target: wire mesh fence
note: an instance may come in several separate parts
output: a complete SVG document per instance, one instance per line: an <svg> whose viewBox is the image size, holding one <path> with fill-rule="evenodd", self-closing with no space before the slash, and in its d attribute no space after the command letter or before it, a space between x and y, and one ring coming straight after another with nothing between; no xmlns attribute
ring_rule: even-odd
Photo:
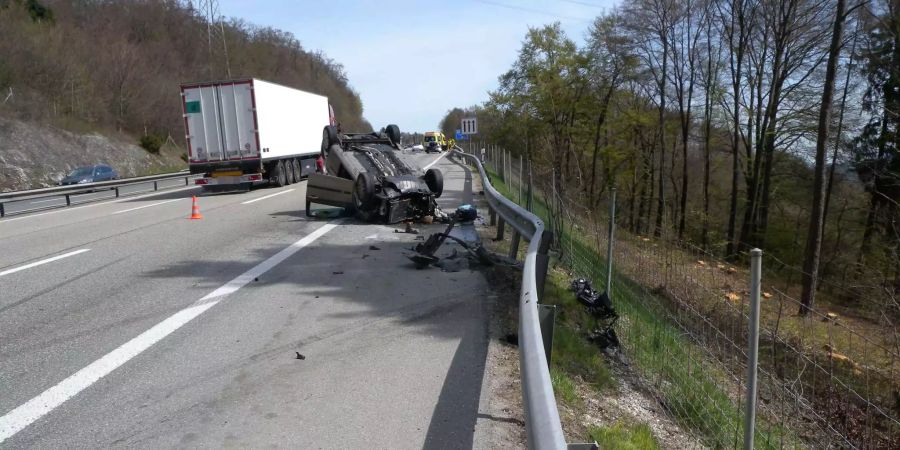
<svg viewBox="0 0 900 450"><path fill-rule="evenodd" d="M620 316L616 327L622 344L621 357L639 373L668 416L700 433L711 447L738 447L743 446L750 301L748 261L735 265L676 238L663 227L660 237L643 236L629 232L620 217L613 245L613 277L609 293ZM754 434L756 448L900 448L900 398L897 363L900 352L896 333L874 333L861 322L814 308L810 315L800 317L797 290L772 271L796 270L764 255L764 271L759 318L758 399ZM553 172L536 174L527 160L488 144L470 143L466 151L481 154L499 191L526 207L529 191L535 196L530 208L554 230L559 260L574 276L591 278L599 285L606 283L609 216L605 204L592 209L577 193L568 192L562 176Z"/></svg>

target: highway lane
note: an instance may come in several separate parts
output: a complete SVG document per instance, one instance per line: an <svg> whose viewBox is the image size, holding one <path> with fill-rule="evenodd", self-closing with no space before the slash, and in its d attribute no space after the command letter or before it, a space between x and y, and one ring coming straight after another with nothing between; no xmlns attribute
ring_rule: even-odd
<svg viewBox="0 0 900 450"><path fill-rule="evenodd" d="M205 312L175 330L0 444L9 447L184 446L352 446L409 448L440 443L471 444L486 345L485 317L481 301L484 280L477 274L413 270L400 252L414 244L414 236L393 233L393 227L342 221ZM281 189L261 189L245 194L201 197L202 221L188 221L190 190L11 222L0 221L0 246L11 251L1 256L0 268L13 267L81 248L88 251L0 277L0 386L11 386L0 398L0 412L3 416L160 323L326 225L322 220L307 220L302 209L305 183ZM454 208L467 188L461 168L442 160L436 164L445 172L446 206ZM427 166L436 155L407 155ZM295 351L306 355L306 360L295 359Z"/></svg>

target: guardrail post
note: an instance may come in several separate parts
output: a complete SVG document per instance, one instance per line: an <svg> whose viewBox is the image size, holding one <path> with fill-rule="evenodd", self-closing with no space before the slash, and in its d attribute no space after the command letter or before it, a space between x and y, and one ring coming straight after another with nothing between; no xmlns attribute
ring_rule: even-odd
<svg viewBox="0 0 900 450"><path fill-rule="evenodd" d="M544 294L544 289L549 263L549 250L553 240L553 232L547 230L543 230L536 257L535 268L535 272L538 300L542 299Z"/></svg>
<svg viewBox="0 0 900 450"><path fill-rule="evenodd" d="M5 215L4 203L0 203L0 217L4 217Z"/></svg>
<svg viewBox="0 0 900 450"><path fill-rule="evenodd" d="M119 187L115 187L115 197L118 198L120 197L120 189Z"/></svg>
<svg viewBox="0 0 900 450"><path fill-rule="evenodd" d="M190 177L188 176L189 177L185 177L185 186L189 186L190 185L189 181Z"/></svg>
<svg viewBox="0 0 900 450"><path fill-rule="evenodd" d="M512 259L517 259L518 252L520 240L520 233L514 229L513 233L509 253L509 257Z"/></svg>
<svg viewBox="0 0 900 450"><path fill-rule="evenodd" d="M492 208L489 207L489 225L494 227L497 223L497 215L496 211Z"/></svg>
<svg viewBox="0 0 900 450"><path fill-rule="evenodd" d="M497 234L495 240L496 241L500 241L504 239L505 226L505 222L502 216L498 218L497 225Z"/></svg>
<svg viewBox="0 0 900 450"><path fill-rule="evenodd" d="M67 206L71 206L71 201L70 194L65 194L66 204Z"/></svg>
<svg viewBox="0 0 900 450"><path fill-rule="evenodd" d="M757 372L760 298L761 266L762 250L755 248L750 251L751 259L750 299L749 322L748 353L748 366L745 421L744 428L744 450L752 450L754 445L755 420L757 397Z"/></svg>
<svg viewBox="0 0 900 450"><path fill-rule="evenodd" d="M555 327L556 305L552 305L538 304L538 314L540 326L544 348L548 366L551 364L552 348Z"/></svg>
<svg viewBox="0 0 900 450"><path fill-rule="evenodd" d="M156 181L153 182L154 190L155 191L159 190L158 189L158 182Z"/></svg>

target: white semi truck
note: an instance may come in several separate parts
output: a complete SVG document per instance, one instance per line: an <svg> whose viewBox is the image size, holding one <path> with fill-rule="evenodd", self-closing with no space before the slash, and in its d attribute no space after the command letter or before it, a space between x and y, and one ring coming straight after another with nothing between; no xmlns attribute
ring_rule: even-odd
<svg viewBox="0 0 900 450"><path fill-rule="evenodd" d="M249 188L254 183L266 182L278 186L299 182L301 178L315 171L315 160L320 152L324 126L335 125L334 115L326 97L256 79L235 80L182 84L181 91L190 173L204 175L195 182L210 190L220 191Z"/></svg>

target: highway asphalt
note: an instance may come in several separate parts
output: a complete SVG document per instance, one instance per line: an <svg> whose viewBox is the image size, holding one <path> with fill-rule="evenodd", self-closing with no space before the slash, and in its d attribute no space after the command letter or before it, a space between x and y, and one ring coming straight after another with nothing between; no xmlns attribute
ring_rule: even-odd
<svg viewBox="0 0 900 450"><path fill-rule="evenodd" d="M202 220L188 220L194 187L0 219L0 439L1 448L199 447L206 448L472 448L487 347L486 283L480 273L414 269L402 252L418 242L415 235L395 233L394 226L366 224L350 219L309 219L304 214L304 182L282 188L255 189L247 193L199 197ZM445 173L445 194L439 202L449 210L471 199L471 175L461 166L432 155L404 155L424 167L433 163ZM419 226L424 233L440 230L443 225Z"/></svg>

